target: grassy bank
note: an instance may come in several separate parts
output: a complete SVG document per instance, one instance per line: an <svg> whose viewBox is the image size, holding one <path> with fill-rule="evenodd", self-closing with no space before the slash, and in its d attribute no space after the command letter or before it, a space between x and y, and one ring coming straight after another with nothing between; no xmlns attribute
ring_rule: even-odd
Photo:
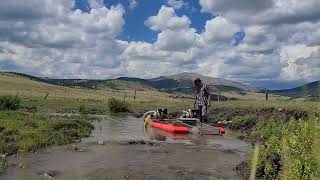
<svg viewBox="0 0 320 180"><path fill-rule="evenodd" d="M41 115L30 114L18 112L10 111L2 111L0 114L0 153L5 154L11 153L15 153L19 151L24 151L26 152L36 150L54 144L65 144L70 143L74 141L83 137L89 136L93 127L90 123L82 119L61 119L49 120L45 117Z"/></svg>
<svg viewBox="0 0 320 180"><path fill-rule="evenodd" d="M319 165L317 159L318 153L316 149L320 137L319 134L319 125L318 119L311 118L307 119L302 119L298 120L292 119L288 122L285 122L271 119L264 122L259 123L251 134L254 137L261 140L258 146L259 151L258 152L257 167L251 167L257 169L256 175L265 179L317 179L318 175Z"/></svg>
<svg viewBox="0 0 320 180"><path fill-rule="evenodd" d="M12 111L0 111L0 154L6 155L7 154L11 154L19 152L26 152L35 151L39 149L44 148L50 145L60 145L74 142L75 140L79 140L80 138L89 136L93 128L91 124L85 120L77 118L78 119L54 119L50 120L42 115L31 114L27 113ZM4 157L0 157L0 174L3 173L6 166Z"/></svg>
<svg viewBox="0 0 320 180"><path fill-rule="evenodd" d="M237 169L242 172L246 179L249 178L250 169L254 171L256 177L264 179L315 179L319 178L318 172L320 168L319 164L320 136L319 132L320 126L318 117L319 107L319 103L313 102L249 102L246 104L237 104L240 102L235 102L231 104L225 103L215 107L212 111L212 116L216 121L225 122L227 127L242 132L242 137L251 142L256 147L247 163L242 163Z"/></svg>

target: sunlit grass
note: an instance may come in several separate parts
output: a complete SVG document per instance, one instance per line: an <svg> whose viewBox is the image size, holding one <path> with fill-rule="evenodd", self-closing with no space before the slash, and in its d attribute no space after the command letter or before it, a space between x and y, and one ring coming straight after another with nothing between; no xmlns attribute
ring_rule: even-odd
<svg viewBox="0 0 320 180"><path fill-rule="evenodd" d="M65 144L70 143L82 137L89 136L93 127L89 122L80 118L74 119L64 119L48 120L45 116L11 111L2 111L0 114L0 153L4 154L9 153L14 153L21 150L26 152L35 150L40 149L52 144Z"/></svg>
<svg viewBox="0 0 320 180"><path fill-rule="evenodd" d="M254 148L251 160L251 168L250 175L249 179L251 180L255 180L256 178L256 174L258 162L259 152L259 145L255 145Z"/></svg>

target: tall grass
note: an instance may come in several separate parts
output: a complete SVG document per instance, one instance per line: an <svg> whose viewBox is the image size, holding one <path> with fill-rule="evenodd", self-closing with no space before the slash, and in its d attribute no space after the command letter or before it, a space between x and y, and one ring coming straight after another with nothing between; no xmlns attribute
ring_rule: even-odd
<svg viewBox="0 0 320 180"><path fill-rule="evenodd" d="M40 115L22 113L18 112L0 112L0 154L14 153L20 150L28 152L31 151L46 147L46 146L54 144L65 144L70 143L80 138L89 136L93 127L90 123L85 120L81 119L67 119L47 120L44 116Z"/></svg>
<svg viewBox="0 0 320 180"><path fill-rule="evenodd" d="M129 112L130 111L129 108L129 104L126 102L119 100L115 98L110 98L108 101L108 106L110 110L111 113Z"/></svg>
<svg viewBox="0 0 320 180"><path fill-rule="evenodd" d="M0 96L0 110L16 110L20 108L21 100L17 95L15 96L10 95L6 95L4 96Z"/></svg>
<svg viewBox="0 0 320 180"><path fill-rule="evenodd" d="M2 157L0 157L0 175L4 174L5 171L7 167L6 159Z"/></svg>
<svg viewBox="0 0 320 180"><path fill-rule="evenodd" d="M308 119L302 120L292 120L287 123L286 122L271 120L260 123L254 133L257 138L258 136L263 143L259 148L259 152L256 175L261 178L268 179L314 179L318 176L319 165L316 158L318 155L315 150L317 143L317 141L320 137L318 131L319 123L312 118Z"/></svg>

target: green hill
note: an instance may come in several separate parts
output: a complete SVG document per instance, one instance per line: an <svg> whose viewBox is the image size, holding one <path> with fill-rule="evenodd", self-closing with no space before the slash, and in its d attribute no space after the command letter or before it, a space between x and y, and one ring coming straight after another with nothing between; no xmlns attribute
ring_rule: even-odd
<svg viewBox="0 0 320 180"><path fill-rule="evenodd" d="M313 82L306 84L305 85L290 89L278 90L271 91L271 93L284 96L294 97L298 97L315 96L320 96L320 81L317 81Z"/></svg>

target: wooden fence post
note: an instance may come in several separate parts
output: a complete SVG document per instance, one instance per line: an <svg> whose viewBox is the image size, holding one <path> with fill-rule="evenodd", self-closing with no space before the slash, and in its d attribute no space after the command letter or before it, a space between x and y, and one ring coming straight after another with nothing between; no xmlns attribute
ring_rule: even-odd
<svg viewBox="0 0 320 180"><path fill-rule="evenodd" d="M268 101L269 96L268 92L269 93L267 89L266 92L266 101Z"/></svg>
<svg viewBox="0 0 320 180"><path fill-rule="evenodd" d="M44 98L45 101L49 95L49 94L48 92Z"/></svg>
<svg viewBox="0 0 320 180"><path fill-rule="evenodd" d="M135 89L134 96L134 101L136 98L136 91Z"/></svg>

